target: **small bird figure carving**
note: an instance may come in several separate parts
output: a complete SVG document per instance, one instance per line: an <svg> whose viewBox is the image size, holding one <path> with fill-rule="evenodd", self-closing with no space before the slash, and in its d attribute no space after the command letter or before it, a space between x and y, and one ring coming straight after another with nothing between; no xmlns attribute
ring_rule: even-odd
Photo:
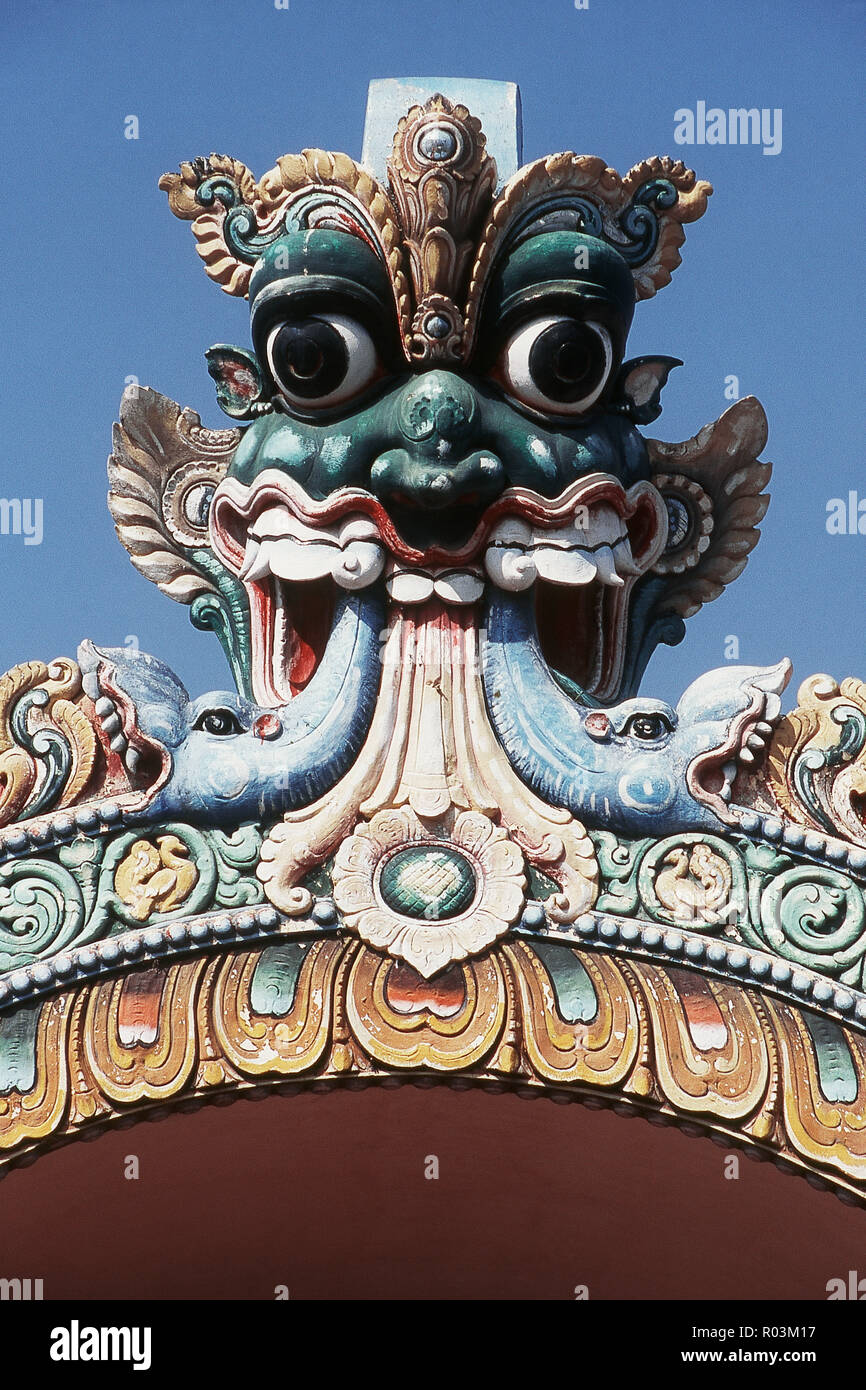
<svg viewBox="0 0 866 1390"><path fill-rule="evenodd" d="M136 840L118 868L115 877L115 890L136 919L143 922L156 910L160 914L168 913L187 898L198 880L198 870L190 860L188 847L175 835L159 836L156 846L147 840Z"/></svg>
<svg viewBox="0 0 866 1390"><path fill-rule="evenodd" d="M662 868L655 882L656 896L665 908L677 919L698 921L708 924L717 924L720 920L720 910L728 903L731 886L731 872L727 863L706 844L698 843L692 849L690 855L684 847L675 848L664 859Z"/></svg>

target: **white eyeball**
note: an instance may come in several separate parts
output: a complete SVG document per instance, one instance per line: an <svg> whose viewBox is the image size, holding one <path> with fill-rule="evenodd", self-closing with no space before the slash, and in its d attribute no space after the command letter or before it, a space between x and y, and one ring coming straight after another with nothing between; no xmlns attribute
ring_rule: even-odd
<svg viewBox="0 0 866 1390"><path fill-rule="evenodd" d="M374 341L366 328L357 321L347 316L332 314L285 320L274 325L267 336L267 365L286 404L303 410L331 408L349 401L369 387L383 372Z"/></svg>
<svg viewBox="0 0 866 1390"><path fill-rule="evenodd" d="M497 366L497 374L508 392L525 405L546 414L572 415L584 413L598 400L609 378L614 360L614 351L608 330L599 323L566 316L548 315L524 324L514 332L504 347Z"/></svg>

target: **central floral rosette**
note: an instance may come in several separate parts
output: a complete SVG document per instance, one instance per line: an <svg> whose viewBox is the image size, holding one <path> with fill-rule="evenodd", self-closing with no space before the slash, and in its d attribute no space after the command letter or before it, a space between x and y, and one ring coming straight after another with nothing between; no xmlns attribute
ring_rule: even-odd
<svg viewBox="0 0 866 1390"><path fill-rule="evenodd" d="M333 868L334 901L344 920L367 944L405 960L427 979L452 962L479 953L508 931L521 914L525 901L524 855L505 830L480 812L464 811L455 816L448 835L432 833L409 807L377 812L369 822L360 824L340 847Z"/></svg>

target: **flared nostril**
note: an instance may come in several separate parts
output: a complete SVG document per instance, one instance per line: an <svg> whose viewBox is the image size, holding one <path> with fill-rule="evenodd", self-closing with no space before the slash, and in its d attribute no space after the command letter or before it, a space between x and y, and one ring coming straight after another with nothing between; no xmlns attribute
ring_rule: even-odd
<svg viewBox="0 0 866 1390"><path fill-rule="evenodd" d="M411 383L404 392L398 408L398 418L402 433L411 443L465 442L473 430L477 415L477 403L473 389L457 375L443 371L434 371L425 374Z"/></svg>

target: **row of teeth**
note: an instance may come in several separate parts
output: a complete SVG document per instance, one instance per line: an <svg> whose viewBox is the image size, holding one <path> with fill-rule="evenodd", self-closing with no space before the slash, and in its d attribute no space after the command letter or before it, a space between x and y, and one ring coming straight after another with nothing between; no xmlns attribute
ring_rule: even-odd
<svg viewBox="0 0 866 1390"><path fill-rule="evenodd" d="M514 593L529 588L539 579L562 585L587 585L597 578L605 585L622 586L626 577L639 574L622 522L614 510L602 504L594 509L588 527L571 522L555 528L539 528L518 517L505 517L492 531L483 559L485 573L498 587ZM251 527L239 578L250 583L272 575L282 580L298 582L329 577L342 589L358 591L374 583L386 569L387 554L374 521L362 514L352 515L329 527L313 529L294 517L285 507L275 506L262 512ZM385 581L391 597L402 602L421 602L435 593L454 603L472 603L480 596L485 582L478 566L413 572L394 562L389 563Z"/></svg>
<svg viewBox="0 0 866 1390"><path fill-rule="evenodd" d="M725 763L722 768L724 782L719 794L725 803L730 803L733 785L739 770L738 764L743 766L746 770L751 770L764 755L773 732L773 725L765 720L759 720L747 726L737 757Z"/></svg>
<svg viewBox="0 0 866 1390"><path fill-rule="evenodd" d="M361 589L375 583L384 569L386 554L377 526L367 516L357 514L329 527L314 529L295 518L283 507L272 507L261 513L250 530L240 577L242 581L253 582L269 575L296 582L331 577L339 587L349 590Z"/></svg>
<svg viewBox="0 0 866 1390"><path fill-rule="evenodd" d="M88 671L82 675L82 686L85 692L93 702L96 714L109 742L109 748L121 758L131 775L135 775L140 757L138 750L130 746L123 732L121 719L114 701L100 689L97 671Z"/></svg>
<svg viewBox="0 0 866 1390"><path fill-rule="evenodd" d="M445 602L460 605L472 604L481 597L485 586L483 575L478 567L470 567L459 569L438 568L429 570L404 568L399 563L392 561L387 568L386 589L391 599L402 604L417 604L427 601L435 594Z"/></svg>
<svg viewBox="0 0 866 1390"><path fill-rule="evenodd" d="M579 526L573 522L554 528L539 528L519 517L507 517L494 529L485 557L485 569L497 587L514 592L526 590L539 579L562 585L576 586L589 584L597 578L605 585L623 587L626 577L639 575L640 571L633 558L629 540L618 514L605 504L594 508L589 526Z"/></svg>

